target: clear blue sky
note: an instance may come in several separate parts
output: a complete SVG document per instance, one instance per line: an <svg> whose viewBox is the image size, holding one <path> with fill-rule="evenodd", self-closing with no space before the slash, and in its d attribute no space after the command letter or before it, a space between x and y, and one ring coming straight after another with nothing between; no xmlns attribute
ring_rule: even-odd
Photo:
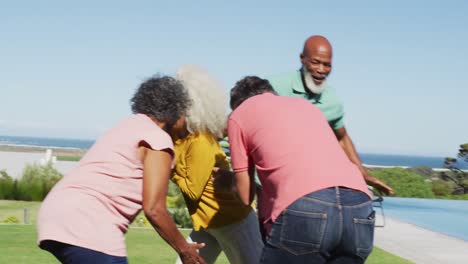
<svg viewBox="0 0 468 264"><path fill-rule="evenodd" d="M347 128L359 151L370 153L415 154L434 156L455 154L458 145L468 141L468 1L296 1L294 6L288 1L165 1L161 3L154 1L16 1L3 2L0 8L0 90L0 135L33 136L94 139L116 122L130 113L129 99L141 80L157 72L172 74L179 65L189 63L202 65L221 80L227 90L239 79L246 75L266 76L299 68L299 56L304 40L311 34L327 35L334 47L334 68L329 80L345 104Z"/></svg>

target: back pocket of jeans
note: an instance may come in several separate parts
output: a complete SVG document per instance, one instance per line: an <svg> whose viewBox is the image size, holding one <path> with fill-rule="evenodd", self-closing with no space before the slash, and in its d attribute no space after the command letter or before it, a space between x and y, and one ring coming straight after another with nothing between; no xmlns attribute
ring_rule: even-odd
<svg viewBox="0 0 468 264"><path fill-rule="evenodd" d="M290 210L285 210L283 214L283 225L282 223L280 242L281 248L295 255L300 255L319 252L325 231L327 220L327 214L321 213L316 213L302 212Z"/></svg>
<svg viewBox="0 0 468 264"><path fill-rule="evenodd" d="M360 218L353 218L354 227L355 233L355 241L356 251L357 255L358 255L364 259L371 253L373 246L374 233L375 217L373 213L372 216L373 217L364 219Z"/></svg>

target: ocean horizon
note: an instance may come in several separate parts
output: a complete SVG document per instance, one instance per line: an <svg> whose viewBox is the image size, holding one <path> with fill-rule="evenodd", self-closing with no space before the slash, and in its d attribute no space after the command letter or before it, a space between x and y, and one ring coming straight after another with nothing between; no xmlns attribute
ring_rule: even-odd
<svg viewBox="0 0 468 264"><path fill-rule="evenodd" d="M443 168L443 163L446 157L411 155L388 154L380 153L364 153L360 152L359 154L362 161L365 165L388 166L395 166L410 167L423 166L436 169L437 168ZM70 149L70 148L79 149L89 149L94 144L95 140L85 139L50 138L40 137L5 136L0 135L0 145L20 146L27 147L59 148ZM468 169L468 163L459 162L459 169Z"/></svg>

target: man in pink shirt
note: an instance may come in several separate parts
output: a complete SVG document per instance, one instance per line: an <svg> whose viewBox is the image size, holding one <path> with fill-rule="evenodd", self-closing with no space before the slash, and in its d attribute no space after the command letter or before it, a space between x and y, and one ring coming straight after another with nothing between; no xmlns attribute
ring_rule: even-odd
<svg viewBox="0 0 468 264"><path fill-rule="evenodd" d="M127 263L125 241L124 237L129 225L142 208L155 229L177 252L184 263L205 263L197 252L204 244L189 244L177 229L166 208L166 197L173 158L173 143L168 132L175 128L183 126L185 115L190 103L187 92L180 82L170 77L155 77L143 82L131 100L134 114L120 122L108 131L98 140L81 160L78 166L55 185L42 204L38 217L38 241L41 248L50 252L62 263L83 263L88 264Z"/></svg>
<svg viewBox="0 0 468 264"><path fill-rule="evenodd" d="M232 161L239 196L245 205L249 205L255 194L253 171L255 167L263 187L259 209L259 213L265 220L267 231L266 245L263 251L261 263L363 263L373 248L374 215L371 198L359 169L348 159L322 113L318 108L304 99L277 96L268 81L257 77L246 77L238 82L231 92L231 106L233 110L228 121L228 131Z"/></svg>

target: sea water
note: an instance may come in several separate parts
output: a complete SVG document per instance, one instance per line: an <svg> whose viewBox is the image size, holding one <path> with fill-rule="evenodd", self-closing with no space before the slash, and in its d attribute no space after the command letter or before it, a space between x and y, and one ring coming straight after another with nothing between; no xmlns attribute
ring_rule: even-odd
<svg viewBox="0 0 468 264"><path fill-rule="evenodd" d="M71 148L88 149L94 144L94 140L80 139L74 139L52 138L25 137L11 136L0 136L0 145L10 145L31 146L46 147L67 148Z"/></svg>
<svg viewBox="0 0 468 264"><path fill-rule="evenodd" d="M432 157L409 155L397 155L379 154L359 153L361 159L364 164L384 166L406 166L411 167L420 166L424 166L432 168L442 168L445 157ZM94 144L94 140L88 139L74 139L52 138L25 137L11 136L0 136L0 145L13 145L34 146L45 147L68 148L73 148L88 149ZM460 162L457 164L460 169L468 169L468 163Z"/></svg>

